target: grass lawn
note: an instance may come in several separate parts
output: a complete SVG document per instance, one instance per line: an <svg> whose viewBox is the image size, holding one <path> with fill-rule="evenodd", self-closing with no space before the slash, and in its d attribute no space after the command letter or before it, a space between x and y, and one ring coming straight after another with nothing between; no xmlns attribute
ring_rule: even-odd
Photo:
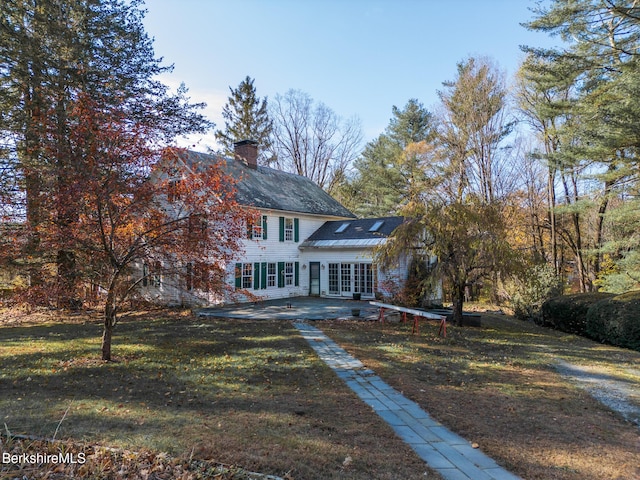
<svg viewBox="0 0 640 480"><path fill-rule="evenodd" d="M325 333L441 422L470 441L478 444L482 450L509 470L527 479L623 480L640 479L640 429L605 407L558 373L554 365L561 360L572 364L596 367L602 379L615 379L627 382L636 392L635 402L640 402L640 353L599 344L579 337L549 330L502 315L483 314L483 328L450 328L446 339L437 337L438 325L421 323L421 336L411 336L411 324L331 322L319 325Z"/></svg>
<svg viewBox="0 0 640 480"><path fill-rule="evenodd" d="M130 449L160 451L182 458L209 459L255 471L296 479L402 479L425 478L426 466L407 446L320 361L289 322L221 320L202 320L177 312L155 312L123 319L116 327L113 345L114 363L100 362L100 319L85 316L40 318L38 322L0 325L0 426L12 433L51 438L57 430L56 438ZM108 478L109 468L97 478ZM11 446L5 439L1 449ZM430 472L426 478L439 478Z"/></svg>
<svg viewBox="0 0 640 480"><path fill-rule="evenodd" d="M194 458L241 466L246 469L294 479L406 479L439 478L318 358L289 322L195 319L186 313L163 311L127 317L116 328L113 348L115 363L100 362L100 320L86 316L33 318L22 324L0 323L0 426L14 433L41 436L71 439L75 442L168 453L178 458ZM422 323L420 336L411 336L411 324L337 321L313 323L365 364L447 426L475 444L509 470L527 479L640 479L640 430L559 375L554 366L559 361L597 367L603 376L624 380L637 387L640 382L640 353L601 345L578 337L544 329L501 315L483 314L483 328L449 328L447 339L437 337L437 325Z"/></svg>

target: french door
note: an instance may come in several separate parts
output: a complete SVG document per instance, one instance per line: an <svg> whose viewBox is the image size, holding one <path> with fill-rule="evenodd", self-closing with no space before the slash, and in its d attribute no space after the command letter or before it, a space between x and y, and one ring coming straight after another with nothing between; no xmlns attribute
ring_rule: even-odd
<svg viewBox="0 0 640 480"><path fill-rule="evenodd" d="M354 293L360 293L366 296L373 296L374 288L374 277L372 263L329 263L329 294L333 295L350 296Z"/></svg>

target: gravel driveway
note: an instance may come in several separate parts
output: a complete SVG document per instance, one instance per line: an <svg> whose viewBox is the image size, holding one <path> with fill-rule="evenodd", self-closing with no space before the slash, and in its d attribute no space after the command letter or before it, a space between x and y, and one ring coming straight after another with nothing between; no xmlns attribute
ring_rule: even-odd
<svg viewBox="0 0 640 480"><path fill-rule="evenodd" d="M584 389L600 402L620 414L627 420L634 423L640 427L640 370L631 368L623 370L627 375L616 375L603 368L595 366L583 366L561 361L555 365L559 373L568 378L578 386Z"/></svg>

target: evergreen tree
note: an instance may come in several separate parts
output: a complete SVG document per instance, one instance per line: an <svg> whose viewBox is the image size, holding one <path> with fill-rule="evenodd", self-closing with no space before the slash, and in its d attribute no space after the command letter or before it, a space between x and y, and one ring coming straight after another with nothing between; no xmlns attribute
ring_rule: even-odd
<svg viewBox="0 0 640 480"><path fill-rule="evenodd" d="M417 181L415 177L423 174L416 164L418 159L414 154L406 155L405 150L413 143L426 142L432 140L435 132L433 115L416 99L410 99L402 110L394 105L391 111L393 115L384 133L366 145L363 152L354 164L356 172L354 178L341 187L341 191L346 192L345 204L360 216L380 216L397 214L401 206L406 203L409 196L409 185Z"/></svg>
<svg viewBox="0 0 640 480"><path fill-rule="evenodd" d="M227 154L232 154L234 149L234 143L243 140L252 140L257 141L260 153L259 161L266 164L269 160L267 156L271 148L271 136L273 128L273 123L270 119L267 107L267 98L260 99L256 94L256 90L254 86L254 80L247 76L235 90L229 87L231 94L228 98L228 102L223 108L222 115L225 120L225 129L216 131L215 137Z"/></svg>
<svg viewBox="0 0 640 480"><path fill-rule="evenodd" d="M62 250L55 252L40 249L39 233L44 227L43 199L64 197L73 202L73 197L65 195L72 187L67 180L65 171L83 166L72 164L79 158L73 155L70 138L70 114L79 96L88 96L95 108L106 112L117 109L146 130L152 141L169 143L178 135L204 131L211 126L194 108L200 106L189 104L183 86L174 94L163 84L156 79L158 75L171 69L154 57L151 39L144 32L142 2L138 0L11 0L3 4L0 15L0 103L3 108L0 127L2 137L11 139L6 152L18 160L18 169L26 199L25 211L30 237L23 254L47 262L57 262L59 291L69 291L62 296L70 298L79 276L72 252ZM73 229L78 211L69 205L60 205L61 214L56 217L64 229ZM31 285L37 285L41 280L39 270L35 266L31 272Z"/></svg>
<svg viewBox="0 0 640 480"><path fill-rule="evenodd" d="M640 24L634 2L619 0L614 1L584 0L573 1L555 0L546 7L535 10L536 18L526 26L532 29L548 32L566 41L564 47L555 49L528 49L547 79L556 79L547 84L552 87L571 79L574 94L570 101L558 106L571 120L558 129L560 149L552 156L558 168L558 180L564 192L565 211L570 221L569 227L564 229L572 233L564 239L575 254L581 290L590 289L597 278L607 272L601 272L605 252L609 256L615 238L606 238L608 229L611 234L617 229L606 226L619 216L611 211L611 204L625 208L626 199L638 184L638 119L640 115L640 105L637 100L640 84L637 65L640 42ZM625 258L623 240L618 258ZM594 179L599 180L599 188L594 190ZM637 272L628 272L632 276L638 276Z"/></svg>

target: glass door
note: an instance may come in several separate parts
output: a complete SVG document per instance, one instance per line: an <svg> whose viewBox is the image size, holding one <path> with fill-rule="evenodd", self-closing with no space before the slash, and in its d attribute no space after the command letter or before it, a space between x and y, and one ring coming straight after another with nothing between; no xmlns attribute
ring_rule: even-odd
<svg viewBox="0 0 640 480"><path fill-rule="evenodd" d="M310 287L309 296L320 296L320 262L309 262L310 283Z"/></svg>

